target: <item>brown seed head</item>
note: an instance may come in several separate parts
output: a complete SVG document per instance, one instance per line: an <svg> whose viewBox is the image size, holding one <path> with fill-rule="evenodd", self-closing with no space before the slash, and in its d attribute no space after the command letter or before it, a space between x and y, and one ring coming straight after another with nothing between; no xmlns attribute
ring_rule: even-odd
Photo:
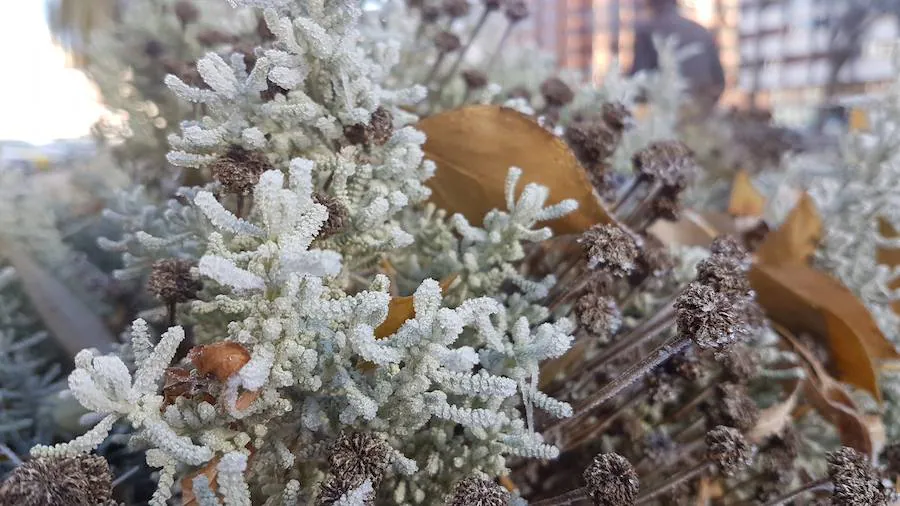
<svg viewBox="0 0 900 506"><path fill-rule="evenodd" d="M165 51L165 47L160 41L155 39L151 39L145 43L144 48L144 52L149 58L154 59L159 58Z"/></svg>
<svg viewBox="0 0 900 506"><path fill-rule="evenodd" d="M384 145L390 140L394 133L393 116L391 112L383 107L378 107L372 114L368 129L369 137L374 144L379 145Z"/></svg>
<svg viewBox="0 0 900 506"><path fill-rule="evenodd" d="M595 455L592 463L584 470L583 477L586 483L585 488L596 506L632 506L639 490L639 479L630 462L620 455L613 453Z"/></svg>
<svg viewBox="0 0 900 506"><path fill-rule="evenodd" d="M423 23L428 24L432 24L436 22L440 17L441 11L439 7L432 5L425 5L421 10L421 14Z"/></svg>
<svg viewBox="0 0 900 506"><path fill-rule="evenodd" d="M588 292L579 298L575 306L575 311L579 321L590 333L602 342L608 342L610 338L618 332L622 322L622 315L614 298L607 296L602 296L592 292Z"/></svg>
<svg viewBox="0 0 900 506"><path fill-rule="evenodd" d="M889 473L895 476L900 474L900 443L896 443L885 446L879 456L881 462Z"/></svg>
<svg viewBox="0 0 900 506"><path fill-rule="evenodd" d="M636 262L635 269L629 278L632 285L639 284L649 277L656 278L662 280L668 276L673 272L676 265L676 261L669 252L669 249L656 237L648 234L642 236L642 244Z"/></svg>
<svg viewBox="0 0 900 506"><path fill-rule="evenodd" d="M741 260L731 256L713 255L697 263L697 281L707 285L719 292L737 297L750 295L751 290L750 284L747 278L747 264Z"/></svg>
<svg viewBox="0 0 900 506"><path fill-rule="evenodd" d="M22 506L88 506L105 505L112 500L112 477L107 461L102 457L94 455L81 455L76 457L48 458L39 458L28 461L16 468L0 486L0 504Z"/></svg>
<svg viewBox="0 0 900 506"><path fill-rule="evenodd" d="M461 46L461 42L458 36L448 31L442 31L435 35L435 47L442 53L449 53L458 50Z"/></svg>
<svg viewBox="0 0 900 506"><path fill-rule="evenodd" d="M487 86L488 82L488 78L486 74L479 70L466 70L462 72L462 77L468 89L473 90L481 89Z"/></svg>
<svg viewBox="0 0 900 506"><path fill-rule="evenodd" d="M648 396L651 404L668 404L676 401L682 391L677 387L676 378L672 375L661 370L657 370L646 378Z"/></svg>
<svg viewBox="0 0 900 506"><path fill-rule="evenodd" d="M214 161L210 167L213 175L228 192L243 195L250 193L259 181L261 175L268 170L274 169L262 151L249 150L237 145L231 145L226 153Z"/></svg>
<svg viewBox="0 0 900 506"><path fill-rule="evenodd" d="M456 483L445 506L506 506L509 502L509 492L501 486L492 481L473 476L464 479Z"/></svg>
<svg viewBox="0 0 900 506"><path fill-rule="evenodd" d="M687 353L681 353L669 360L664 366L669 372L689 382L695 382L706 376L708 372L708 367L702 361Z"/></svg>
<svg viewBox="0 0 900 506"><path fill-rule="evenodd" d="M730 235L720 235L714 239L710 247L711 255L728 257L743 261L748 261L748 252L741 242L737 237Z"/></svg>
<svg viewBox="0 0 900 506"><path fill-rule="evenodd" d="M457 18L467 16L470 10L470 5L468 0L444 0L442 6L444 12L451 18Z"/></svg>
<svg viewBox="0 0 900 506"><path fill-rule="evenodd" d="M315 202L324 206L328 213L328 217L326 221L319 232L318 238L325 239L334 235L342 231L348 222L349 213L346 207L335 198L324 193L317 192L312 195Z"/></svg>
<svg viewBox="0 0 900 506"><path fill-rule="evenodd" d="M572 102L574 98L574 92L565 82L558 78L553 77L546 80L540 85L540 90L545 101L550 107L562 107Z"/></svg>
<svg viewBox="0 0 900 506"><path fill-rule="evenodd" d="M780 476L791 475L787 471L794 468L794 461L798 457L801 443L800 438L795 429L791 425L786 425L781 432L767 438L762 446L760 453L760 457L761 468L766 472L775 477Z"/></svg>
<svg viewBox="0 0 900 506"><path fill-rule="evenodd" d="M708 432L706 436L707 452L707 458L716 465L721 473L730 476L739 470L749 465L752 461L755 450L746 440L739 430L734 428L722 426L718 426Z"/></svg>
<svg viewBox="0 0 900 506"><path fill-rule="evenodd" d="M699 170L693 157L693 152L685 145L678 141L657 141L635 154L632 160L635 171L642 180L649 181L659 181L666 187L672 188L678 192L682 191Z"/></svg>
<svg viewBox="0 0 900 506"><path fill-rule="evenodd" d="M329 467L332 474L346 481L347 478L353 478L357 484L370 479L376 488L382 477L389 463L391 448L385 440L371 433L355 432L343 432L334 442L331 447L331 452L328 458Z"/></svg>
<svg viewBox="0 0 900 506"><path fill-rule="evenodd" d="M759 368L759 356L756 350L742 343L736 343L718 357L718 359L721 364L725 381L733 383L746 383L757 376Z"/></svg>
<svg viewBox="0 0 900 506"><path fill-rule="evenodd" d="M527 18L530 14L528 4L523 0L507 0L507 2L504 11L506 17L510 23L517 23Z"/></svg>
<svg viewBox="0 0 900 506"><path fill-rule="evenodd" d="M827 459L830 479L833 485L832 504L836 506L865 506L886 505L887 497L877 474L870 465L866 456L849 447L843 447L838 450L828 454Z"/></svg>
<svg viewBox="0 0 900 506"><path fill-rule="evenodd" d="M677 297L675 304L678 333L683 337L692 339L699 348L721 350L737 340L746 336L748 332L746 323L742 317L740 310L730 298L706 285L694 281Z"/></svg>
<svg viewBox="0 0 900 506"><path fill-rule="evenodd" d="M147 289L159 299L167 303L183 303L195 298L198 291L202 289L202 281L192 275L191 270L193 263L187 260L179 259L166 259L155 262L147 281Z"/></svg>
<svg viewBox="0 0 900 506"><path fill-rule="evenodd" d="M185 25L198 21L200 13L197 7L191 2L187 0L181 0L176 3L174 9L176 16L183 25Z"/></svg>
<svg viewBox="0 0 900 506"><path fill-rule="evenodd" d="M580 161L586 165L595 165L604 161L615 151L621 138L622 130L621 126L610 125L603 121L584 120L570 125L566 130L564 135L566 141Z"/></svg>
<svg viewBox="0 0 900 506"><path fill-rule="evenodd" d="M200 44L204 46L214 46L224 44L233 43L236 41L235 37L218 30L210 29L201 31L197 36L197 39Z"/></svg>
<svg viewBox="0 0 900 506"><path fill-rule="evenodd" d="M723 383L718 386L714 398L704 403L703 407L708 417L707 426L723 426L734 427L741 431L747 431L753 428L759 418L759 409L754 400L747 394L746 390L742 385L731 383Z"/></svg>
<svg viewBox="0 0 900 506"><path fill-rule="evenodd" d="M677 462L680 456L678 453L678 446L667 433L660 430L656 430L648 434L644 440L644 453L656 466L666 467Z"/></svg>
<svg viewBox="0 0 900 506"><path fill-rule="evenodd" d="M638 246L633 236L615 225L599 224L592 227L581 235L578 241L585 248L588 259L588 267L592 269L600 269L615 277L622 278L631 273L635 267L639 252Z"/></svg>

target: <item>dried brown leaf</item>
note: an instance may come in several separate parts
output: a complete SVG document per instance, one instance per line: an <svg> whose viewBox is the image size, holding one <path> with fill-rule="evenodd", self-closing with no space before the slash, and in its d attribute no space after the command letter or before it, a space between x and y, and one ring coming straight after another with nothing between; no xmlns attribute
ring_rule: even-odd
<svg viewBox="0 0 900 506"><path fill-rule="evenodd" d="M416 127L427 135L424 151L427 157L438 165L436 175L427 182L433 193L430 201L449 212L462 214L473 224L480 225L486 213L494 209L506 209L505 184L508 171L511 167L521 168L523 172L520 184L537 183L547 187L550 192L549 204L573 198L580 206L575 212L547 223L555 234L582 233L596 223L609 223L614 221L597 196L585 172L565 142L539 125L531 118L512 109L490 105L475 105L461 108L430 116L420 121Z"/></svg>
<svg viewBox="0 0 900 506"><path fill-rule="evenodd" d="M699 214L689 210L684 210L678 221L673 221L658 220L648 228L648 232L652 234L665 244L670 245L695 246L708 247L719 233L717 229Z"/></svg>
<svg viewBox="0 0 900 506"><path fill-rule="evenodd" d="M202 474L206 476L209 481L209 485L211 490L215 491L217 486L217 467L220 457L215 457L202 467L186 475L181 481L182 493L182 506L195 506L199 504L193 492L193 479Z"/></svg>
<svg viewBox="0 0 900 506"><path fill-rule="evenodd" d="M806 263L814 252L822 235L822 222L812 198L804 192L798 202L782 225L776 230L769 233L757 251L757 256L760 262L766 264L797 264Z"/></svg>
<svg viewBox="0 0 900 506"><path fill-rule="evenodd" d="M849 290L833 278L806 265L765 265L757 264L750 270L750 281L757 295L757 299L771 319L797 334L808 333L827 344L839 374L840 380L866 390L880 402L882 397L879 385L877 368L879 361L898 357L897 352L881 332L868 310Z"/></svg>
<svg viewBox="0 0 900 506"><path fill-rule="evenodd" d="M224 382L243 367L250 359L250 353L243 345L229 341L224 341L212 344L195 347L190 350L188 357L202 374L212 374L220 381Z"/></svg>
<svg viewBox="0 0 900 506"><path fill-rule="evenodd" d="M873 430L873 425L859 409L845 388L827 373L823 365L817 361L812 352L800 343L790 330L776 324L775 328L778 332L803 361L807 374L807 380L802 382L805 397L821 416L833 424L838 431L842 444L849 446L867 455L874 456L877 450L876 441L877 434Z"/></svg>
<svg viewBox="0 0 900 506"><path fill-rule="evenodd" d="M730 214L734 216L753 217L759 217L763 215L766 205L766 199L753 185L748 173L741 169L735 176L732 186L728 210Z"/></svg>
<svg viewBox="0 0 900 506"><path fill-rule="evenodd" d="M388 314L384 322L376 328L375 332L376 338L384 338L396 332L406 321L415 316L414 299L412 295L408 296L398 296L392 297L389 303ZM454 274L444 279L440 282L441 292L445 293L456 279L457 275Z"/></svg>
<svg viewBox="0 0 900 506"><path fill-rule="evenodd" d="M762 443L768 437L781 433L785 426L792 423L792 415L797 405L800 394L803 389L803 381L795 381L791 393L786 400L769 407L762 410L756 424L749 432L748 437L753 443L758 444Z"/></svg>

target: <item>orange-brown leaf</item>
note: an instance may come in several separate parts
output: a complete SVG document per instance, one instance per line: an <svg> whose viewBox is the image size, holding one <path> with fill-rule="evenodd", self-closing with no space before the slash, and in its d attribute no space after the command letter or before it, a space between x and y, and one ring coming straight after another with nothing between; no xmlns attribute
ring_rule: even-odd
<svg viewBox="0 0 900 506"><path fill-rule="evenodd" d="M800 393L804 389L801 381L795 381L790 394L787 399L762 410L756 424L750 431L747 436L755 444L760 444L769 437L781 433L786 425L792 424L792 415L797 405ZM806 378L804 381L810 381Z"/></svg>
<svg viewBox="0 0 900 506"><path fill-rule="evenodd" d="M850 109L848 127L851 132L866 132L871 129L867 110L857 107Z"/></svg>
<svg viewBox="0 0 900 506"><path fill-rule="evenodd" d="M426 117L416 126L428 136L423 151L437 166L436 175L427 182L433 193L430 201L451 213L461 213L474 225L481 225L486 213L494 209L506 209L505 184L508 171L512 166L523 170L520 187L527 183L537 183L546 186L550 192L549 204L573 198L580 206L575 212L546 224L557 234L581 233L595 224L612 222L610 215L598 198L584 170L566 144L556 136L539 125L531 118L512 109L490 105L478 105L465 107Z"/></svg>
<svg viewBox="0 0 900 506"><path fill-rule="evenodd" d="M182 492L182 506L195 506L198 504L192 488L194 478L202 474L206 476L209 481L209 485L211 490L215 491L217 486L217 467L220 457L215 457L203 467L188 474L181 480Z"/></svg>
<svg viewBox="0 0 900 506"><path fill-rule="evenodd" d="M733 183L728 210L731 215L736 216L759 217L763 215L766 205L766 199L753 185L748 173L741 169L735 176Z"/></svg>
<svg viewBox="0 0 900 506"><path fill-rule="evenodd" d="M775 328L802 360L808 376L803 382L805 397L820 415L834 425L838 432L842 443L868 455L873 455L877 452L876 440L877 434L872 431L872 425L859 410L852 398L842 385L827 374L823 365L817 361L812 352L796 339L789 330L776 324Z"/></svg>
<svg viewBox="0 0 900 506"><path fill-rule="evenodd" d="M675 245L708 247L720 232L702 216L689 210L684 210L677 221L658 220L648 228L648 232L656 237L666 245Z"/></svg>
<svg viewBox="0 0 900 506"><path fill-rule="evenodd" d="M867 391L880 401L882 397L878 382L877 366L881 360L892 359L900 356L882 333L871 315L862 303L845 287L833 278L806 265L768 265L756 264L750 272L750 282L757 294L757 299L771 319L796 333L807 333L827 343L841 380Z"/></svg>
<svg viewBox="0 0 900 506"><path fill-rule="evenodd" d="M782 225L776 230L769 233L757 251L759 261L766 264L795 264L807 262L815 250L822 235L822 222L812 198L804 192L798 202Z"/></svg>
<svg viewBox="0 0 900 506"><path fill-rule="evenodd" d="M878 247L876 251L876 259L877 263L892 267L900 266L900 248ZM895 239L900 236L900 232L897 231L890 222L880 216L878 219L878 231L881 236L888 239ZM900 288L900 278L891 282L888 287L895 290ZM894 301L891 305L895 313L900 314L900 301Z"/></svg>
<svg viewBox="0 0 900 506"><path fill-rule="evenodd" d="M376 328L375 333L376 338L384 338L394 333L408 320L415 316L414 302L414 298L411 294L410 296L398 296L392 297L389 303L388 314L384 322ZM458 276L454 274L443 279L440 283L441 292L446 292Z"/></svg>
<svg viewBox="0 0 900 506"><path fill-rule="evenodd" d="M250 359L250 354L246 348L240 344L229 341L224 341L208 345L199 346L191 349L188 356L193 363L202 374L212 374L220 381L225 381L240 370Z"/></svg>

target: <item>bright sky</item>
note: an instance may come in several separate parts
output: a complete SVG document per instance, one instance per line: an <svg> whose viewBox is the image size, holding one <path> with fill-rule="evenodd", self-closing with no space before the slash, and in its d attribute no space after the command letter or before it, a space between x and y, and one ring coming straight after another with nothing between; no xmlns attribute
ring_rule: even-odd
<svg viewBox="0 0 900 506"><path fill-rule="evenodd" d="M90 82L80 71L67 68L63 51L53 44L46 24L43 0L0 0L0 111L0 140L18 140L39 144L46 143L56 139L76 138L87 135L91 126L105 110L97 103L97 94Z"/></svg>

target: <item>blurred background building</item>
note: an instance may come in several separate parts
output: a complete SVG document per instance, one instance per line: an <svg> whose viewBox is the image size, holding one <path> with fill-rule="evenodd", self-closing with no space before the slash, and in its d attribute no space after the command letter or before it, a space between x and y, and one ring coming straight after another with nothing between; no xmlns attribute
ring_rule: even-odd
<svg viewBox="0 0 900 506"><path fill-rule="evenodd" d="M680 0L682 14L713 31L718 41L727 87L721 102L726 106L770 108L779 122L799 127L815 124L823 108L857 99L862 95L876 93L887 85L896 73L894 61L900 30L896 27L900 13L900 0ZM531 34L542 48L555 54L559 65L599 80L616 58L628 70L633 59L634 24L647 14L643 0L530 0L533 12Z"/></svg>

